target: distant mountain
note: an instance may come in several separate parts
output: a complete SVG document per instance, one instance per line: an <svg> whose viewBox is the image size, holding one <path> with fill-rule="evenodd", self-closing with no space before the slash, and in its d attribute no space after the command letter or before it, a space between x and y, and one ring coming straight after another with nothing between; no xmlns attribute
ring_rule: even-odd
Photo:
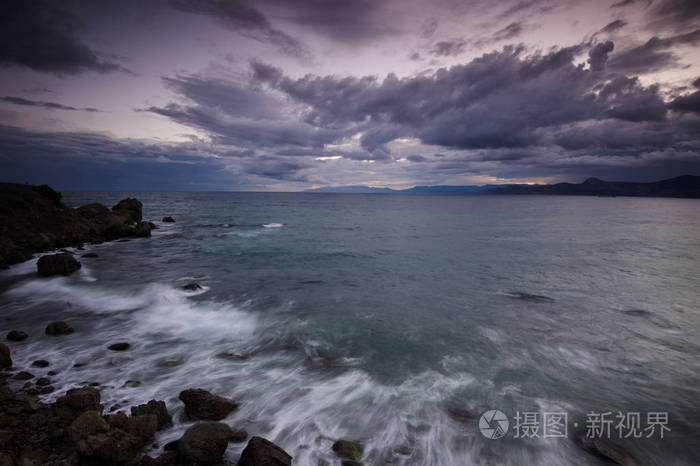
<svg viewBox="0 0 700 466"><path fill-rule="evenodd" d="M649 183L627 182L609 182L594 178L589 178L580 184L566 183L561 183L546 185L512 185L500 187L494 187L484 190L484 194L523 194L556 195L623 196L700 198L700 176L685 175L670 179Z"/></svg>
<svg viewBox="0 0 700 466"><path fill-rule="evenodd" d="M398 194L444 193L447 194L476 194L496 185L472 186L474 185L458 186L443 185L437 186L417 186L406 189L397 189L373 187L367 186L356 185L350 186L326 187L306 190L306 192L337 193L375 193Z"/></svg>
<svg viewBox="0 0 700 466"><path fill-rule="evenodd" d="M389 188L384 188L365 186L357 185L352 186L348 186L326 187L305 190L305 192L330 193L395 193L396 191Z"/></svg>

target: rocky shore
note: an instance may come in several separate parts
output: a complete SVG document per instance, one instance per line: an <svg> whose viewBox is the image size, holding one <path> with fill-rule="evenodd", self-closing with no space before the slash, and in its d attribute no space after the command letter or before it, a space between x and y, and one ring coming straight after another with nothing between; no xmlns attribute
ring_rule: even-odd
<svg viewBox="0 0 700 466"><path fill-rule="evenodd" d="M98 203L87 204L76 209L68 207L61 202L62 195L46 185L35 186L7 183L0 183L0 269L27 260L35 253L67 247L81 247L86 243L97 243L131 237L149 237L155 224L143 220L143 207L141 202L132 198L124 199L111 208ZM57 263L68 259L53 259ZM61 269L67 266L58 264Z"/></svg>

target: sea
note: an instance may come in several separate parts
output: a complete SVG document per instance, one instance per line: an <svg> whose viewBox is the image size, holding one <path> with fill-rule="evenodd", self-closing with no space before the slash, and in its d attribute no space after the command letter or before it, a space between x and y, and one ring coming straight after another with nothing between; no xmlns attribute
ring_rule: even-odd
<svg viewBox="0 0 700 466"><path fill-rule="evenodd" d="M325 193L68 192L63 201L72 207L95 201L111 206L124 197L136 197L144 203L144 218L158 225L151 237L84 246L84 250L72 249L83 268L69 277L37 278L36 258L0 272L0 330L24 329L31 337L12 346L15 365L40 376L52 369L55 392L41 396L49 402L71 388L99 383L106 412L112 412L153 399L165 400L176 426L160 433L148 453L155 455L190 426L177 395L186 388L201 388L241 403L224 422L282 446L298 465L341 465L331 446L336 439L356 440L362 447L364 465L602 465L604 461L581 448L576 439L586 435L620 445L644 465L700 465L700 201L685 199L572 197L560 196L335 194ZM76 333L59 337L44 335L45 325L58 319L70 323ZM227 459L235 463L246 443L228 445ZM129 351L113 352L106 347L119 341L131 344ZM45 370L29 366L37 358L51 361ZM192 282L202 287L191 292L182 288ZM176 223L161 223L163 216L174 216ZM98 258L79 258L90 251Z"/></svg>

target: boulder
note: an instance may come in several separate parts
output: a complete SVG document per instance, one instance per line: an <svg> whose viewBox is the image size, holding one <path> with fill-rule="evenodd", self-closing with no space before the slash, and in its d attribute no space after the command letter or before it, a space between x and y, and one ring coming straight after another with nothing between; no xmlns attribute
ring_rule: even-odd
<svg viewBox="0 0 700 466"><path fill-rule="evenodd" d="M363 447L358 443L346 440L340 439L333 443L332 449L336 455L343 458L356 461L362 458L363 452Z"/></svg>
<svg viewBox="0 0 700 466"><path fill-rule="evenodd" d="M195 282L184 285L182 288L187 291L197 291L202 289L202 286L197 283L193 283Z"/></svg>
<svg viewBox="0 0 700 466"><path fill-rule="evenodd" d="M290 466L292 463L292 457L281 448L272 442L260 437L252 437L243 451L238 462L238 466Z"/></svg>
<svg viewBox="0 0 700 466"><path fill-rule="evenodd" d="M58 322L53 322L47 325L45 332L48 335L58 336L59 335L66 335L74 333L74 329L69 325L65 322L61 321L56 321Z"/></svg>
<svg viewBox="0 0 700 466"><path fill-rule="evenodd" d="M118 202L112 209L113 212L118 215L126 218L128 223L136 223L142 221L143 204L135 198L127 198Z"/></svg>
<svg viewBox="0 0 700 466"><path fill-rule="evenodd" d="M173 217L169 216L166 216L162 218L162 222L167 223L175 223L175 219Z"/></svg>
<svg viewBox="0 0 700 466"><path fill-rule="evenodd" d="M121 429L110 429L108 432L90 436L86 440L82 441L78 444L78 449L82 456L93 458L100 461L88 463L86 464L125 463L133 460L143 446L136 437Z"/></svg>
<svg viewBox="0 0 700 466"><path fill-rule="evenodd" d="M205 421L203 422L198 422L189 428L177 444L179 453L186 459L195 463L202 463L209 464L221 462L232 434L230 427L224 423Z"/></svg>
<svg viewBox="0 0 700 466"><path fill-rule="evenodd" d="M151 230L153 229L150 223L143 221L139 221L134 228L134 237L151 237Z"/></svg>
<svg viewBox="0 0 700 466"><path fill-rule="evenodd" d="M13 330L9 332L8 331L7 337L6 335L7 340L16 342L25 340L28 338L28 334L26 332L17 330Z"/></svg>
<svg viewBox="0 0 700 466"><path fill-rule="evenodd" d="M131 416L137 416L149 414L154 415L157 417L159 431L172 425L172 418L167 409L165 402L155 400L151 400L145 404L135 406L131 408Z"/></svg>
<svg viewBox="0 0 700 466"><path fill-rule="evenodd" d="M88 438L90 436L107 432L110 428L109 424L108 424L98 411L90 410L79 415L70 425L68 429L69 436L73 442L77 443Z"/></svg>
<svg viewBox="0 0 700 466"><path fill-rule="evenodd" d="M195 419L216 420L220 420L224 418L232 411L238 407L238 403L230 399L218 396L201 389L189 389L181 392L179 398L185 405L185 410L188 416Z"/></svg>
<svg viewBox="0 0 700 466"><path fill-rule="evenodd" d="M59 254L47 255L42 256L38 261L37 264L38 275L44 277L59 275L68 275L80 269L82 264L74 258L70 253L59 253Z"/></svg>
<svg viewBox="0 0 700 466"><path fill-rule="evenodd" d="M4 344L0 343L0 368L4 368L11 367L12 365L11 352L9 348Z"/></svg>
<svg viewBox="0 0 700 466"><path fill-rule="evenodd" d="M130 349L130 344L125 342L118 342L120 343L115 343L108 346L108 349L112 351L125 351L129 349Z"/></svg>
<svg viewBox="0 0 700 466"><path fill-rule="evenodd" d="M57 408L66 408L77 413L82 413L86 411L95 411L102 412L102 407L100 403L100 392L96 389L92 387L83 387L81 388L68 390L65 395L57 399L55 405L56 403Z"/></svg>

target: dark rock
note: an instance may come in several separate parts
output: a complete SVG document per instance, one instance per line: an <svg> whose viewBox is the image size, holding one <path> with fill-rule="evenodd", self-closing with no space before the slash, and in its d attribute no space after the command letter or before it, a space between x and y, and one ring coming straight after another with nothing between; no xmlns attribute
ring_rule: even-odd
<svg viewBox="0 0 700 466"><path fill-rule="evenodd" d="M103 407L100 404L100 393L97 389L90 387L83 387L81 388L68 390L65 395L57 399L55 404L57 408L65 408L75 412L80 413L91 410L101 412Z"/></svg>
<svg viewBox="0 0 700 466"><path fill-rule="evenodd" d="M151 229L152 230L158 229L158 227L155 223L151 222L147 222Z"/></svg>
<svg viewBox="0 0 700 466"><path fill-rule="evenodd" d="M0 343L0 368L12 367L12 362L10 349L4 344Z"/></svg>
<svg viewBox="0 0 700 466"><path fill-rule="evenodd" d="M178 440L174 440L165 444L163 448L164 451L177 451L178 449Z"/></svg>
<svg viewBox="0 0 700 466"><path fill-rule="evenodd" d="M362 458L363 452L363 447L358 443L346 440L340 439L333 443L332 449L336 455L342 458L353 460L358 460Z"/></svg>
<svg viewBox="0 0 700 466"><path fill-rule="evenodd" d="M158 429L158 417L153 414L142 414L144 415L133 416L129 418L125 427L126 431L137 439L140 446L144 446L153 439Z"/></svg>
<svg viewBox="0 0 700 466"><path fill-rule="evenodd" d="M46 328L45 333L48 335L55 335L53 336L62 335L66 335L74 333L74 329L69 325L65 322L61 321L57 321L49 324Z"/></svg>
<svg viewBox="0 0 700 466"><path fill-rule="evenodd" d="M143 445L139 441L139 439L127 432L121 429L110 429L108 432L90 436L86 440L82 441L78 444L80 455L99 460L96 464L113 463L125 463L133 460Z"/></svg>
<svg viewBox="0 0 700 466"><path fill-rule="evenodd" d="M100 256L96 253L94 253L90 252L82 255L83 258L97 258Z"/></svg>
<svg viewBox="0 0 700 466"><path fill-rule="evenodd" d="M38 390L39 394L47 394L52 393L55 389L53 386L50 385L42 387Z"/></svg>
<svg viewBox="0 0 700 466"><path fill-rule="evenodd" d="M36 385L39 386L47 386L51 384L51 383L50 379L44 377L41 377L36 381Z"/></svg>
<svg viewBox="0 0 700 466"><path fill-rule="evenodd" d="M576 437L576 442L581 448L597 457L602 458L608 461L621 466L638 466L639 464L636 458L622 447L614 443L607 439L595 438L588 437L584 431Z"/></svg>
<svg viewBox="0 0 700 466"><path fill-rule="evenodd" d="M114 351L125 351L129 349L130 349L130 344L125 342L121 342L113 344L112 344L108 346L108 349Z"/></svg>
<svg viewBox="0 0 700 466"><path fill-rule="evenodd" d="M25 340L28 338L28 334L26 332L17 330L13 330L7 333L7 340L16 342Z"/></svg>
<svg viewBox="0 0 700 466"><path fill-rule="evenodd" d="M167 223L175 223L175 219L173 217L169 216L166 216L162 218L162 222Z"/></svg>
<svg viewBox="0 0 700 466"><path fill-rule="evenodd" d="M182 287L184 290L191 291L195 291L200 290L203 288L197 283L190 283L185 285Z"/></svg>
<svg viewBox="0 0 700 466"><path fill-rule="evenodd" d="M137 416L149 414L156 415L158 422L158 431L171 426L172 426L172 418L168 412L164 401L151 400L145 404L132 407L131 412L132 416Z"/></svg>
<svg viewBox="0 0 700 466"><path fill-rule="evenodd" d="M230 427L224 423L205 421L203 422L198 422L189 428L178 442L178 450L181 455L192 462L209 464L221 462L232 434Z"/></svg>
<svg viewBox="0 0 700 466"><path fill-rule="evenodd" d="M32 363L33 368L34 367L36 367L43 368L47 367L50 365L49 361L45 360L37 360Z"/></svg>
<svg viewBox="0 0 700 466"><path fill-rule="evenodd" d="M152 228L149 222L140 221L134 228L134 237L150 237Z"/></svg>
<svg viewBox="0 0 700 466"><path fill-rule="evenodd" d="M237 443L245 441L248 436L248 435L247 431L243 430L238 430L232 429L231 434L230 440L231 442L235 442Z"/></svg>
<svg viewBox="0 0 700 466"><path fill-rule="evenodd" d="M127 380L124 384L124 386L128 387L133 388L141 386L141 381L135 380Z"/></svg>
<svg viewBox="0 0 700 466"><path fill-rule="evenodd" d="M80 269L82 265L71 254L65 253L59 253L61 254L45 255L39 258L37 265L38 275L44 277L59 275L68 275Z"/></svg>
<svg viewBox="0 0 700 466"><path fill-rule="evenodd" d="M108 424L98 411L86 411L77 417L70 425L68 429L68 434L72 441L76 443L86 439L90 436L95 435L109 431L110 427Z"/></svg>
<svg viewBox="0 0 700 466"><path fill-rule="evenodd" d="M54 376L58 374L60 372L55 370L51 370L47 372L47 375L52 376Z"/></svg>
<svg viewBox="0 0 700 466"><path fill-rule="evenodd" d="M22 371L14 375L13 379L18 380L29 380L35 377L34 376L34 375L30 373L25 371Z"/></svg>
<svg viewBox="0 0 700 466"><path fill-rule="evenodd" d="M216 354L217 359L218 358L225 359L233 361L241 361L246 360L249 358L248 356L234 353L226 352L221 352Z"/></svg>
<svg viewBox="0 0 700 466"><path fill-rule="evenodd" d="M185 410L188 416L195 419L220 420L224 418L232 411L238 407L238 403L230 399L218 396L201 389L189 389L181 392L179 398L185 405Z"/></svg>
<svg viewBox="0 0 700 466"><path fill-rule="evenodd" d="M167 451L155 458L146 455L140 459L136 466L173 466L177 464L178 457L176 452L172 451Z"/></svg>
<svg viewBox="0 0 700 466"><path fill-rule="evenodd" d="M129 223L136 223L142 221L143 204L135 198L127 198L119 201L119 203L112 207L112 211L119 216L126 218Z"/></svg>
<svg viewBox="0 0 700 466"><path fill-rule="evenodd" d="M268 440L260 437L252 437L243 451L239 460L237 466L290 466L292 463L292 457L281 448Z"/></svg>

